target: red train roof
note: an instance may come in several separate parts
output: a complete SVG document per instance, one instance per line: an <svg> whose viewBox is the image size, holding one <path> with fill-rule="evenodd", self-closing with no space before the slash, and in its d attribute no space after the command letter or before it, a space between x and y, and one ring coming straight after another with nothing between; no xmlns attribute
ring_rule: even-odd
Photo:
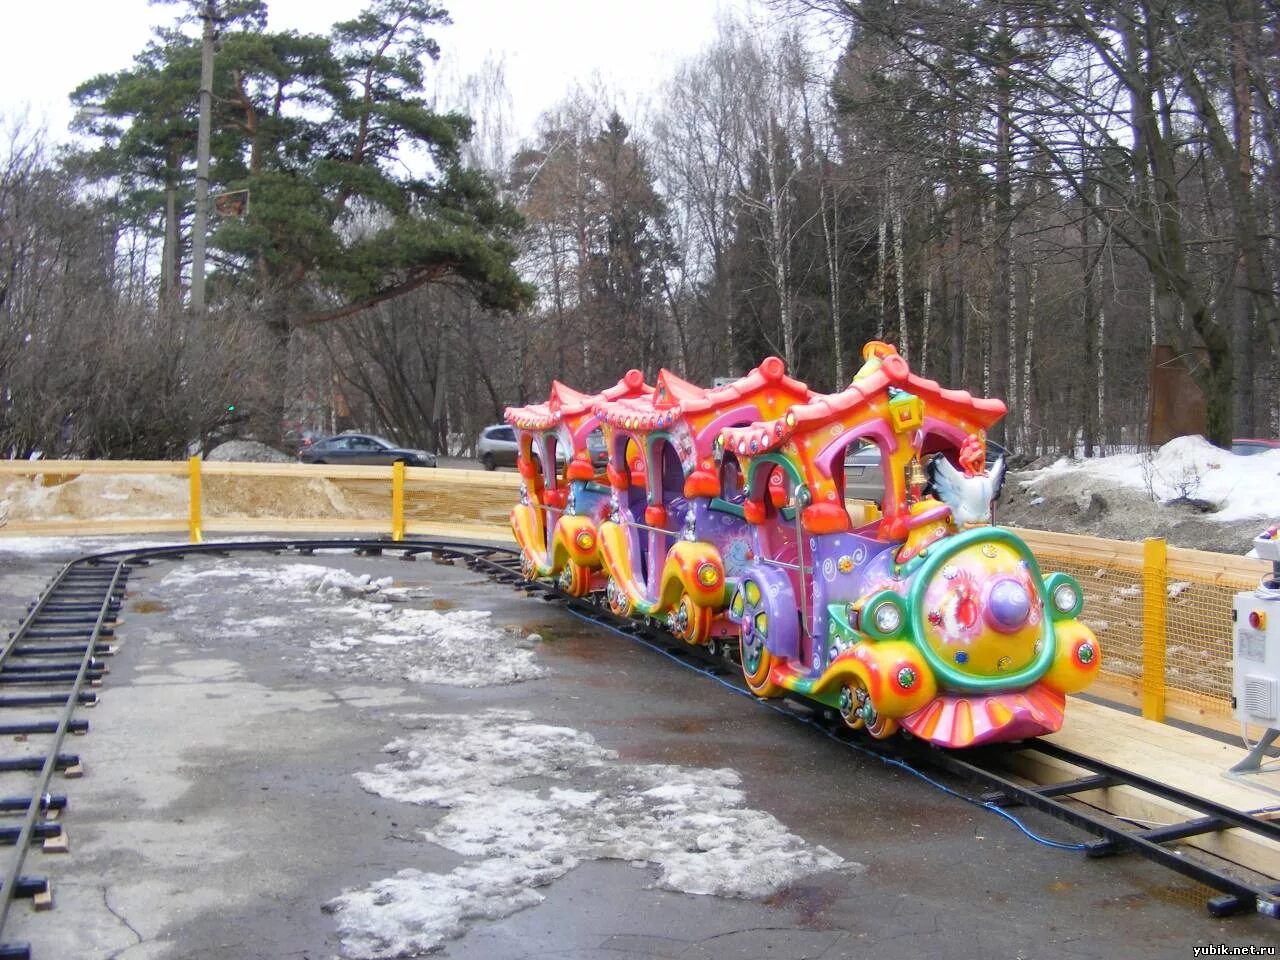
<svg viewBox="0 0 1280 960"><path fill-rule="evenodd" d="M881 360L878 368L856 380L839 393L817 396L809 402L792 407L783 417L774 420L758 422L746 427L726 429L723 434L727 447L741 453L756 453L783 445L792 437L843 419L858 407L886 397L890 388L897 388L922 398L927 409L942 410L955 419L976 429L987 429L1007 413L1007 405L1000 399L975 397L967 391L944 388L935 381L912 373L903 359L895 352Z"/></svg>
<svg viewBox="0 0 1280 960"><path fill-rule="evenodd" d="M628 397L649 395L654 389L644 382L643 376L639 370L631 369L614 385L596 394L585 394L556 380L552 382L548 401L519 407L508 407L504 412L504 419L517 428L528 430L546 430L555 427L566 417L570 418L594 413L596 406L603 401L613 401Z"/></svg>
<svg viewBox="0 0 1280 960"><path fill-rule="evenodd" d="M642 432L663 429L681 417L732 404L737 400L771 386L779 386L797 395L806 397L811 395L807 385L786 375L784 362L779 357L769 357L738 380L723 386L709 389L698 386L665 369L659 372L656 385L651 395L623 398L598 404L597 409L603 419L615 426Z"/></svg>

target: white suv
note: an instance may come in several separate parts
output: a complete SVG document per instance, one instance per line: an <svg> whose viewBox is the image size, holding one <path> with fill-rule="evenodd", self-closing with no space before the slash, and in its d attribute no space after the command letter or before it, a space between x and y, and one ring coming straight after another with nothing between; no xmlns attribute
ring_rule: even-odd
<svg viewBox="0 0 1280 960"><path fill-rule="evenodd" d="M486 470L493 470L499 466L516 466L518 451L518 444L514 427L504 424L497 424L486 427L482 430L476 446L476 454Z"/></svg>

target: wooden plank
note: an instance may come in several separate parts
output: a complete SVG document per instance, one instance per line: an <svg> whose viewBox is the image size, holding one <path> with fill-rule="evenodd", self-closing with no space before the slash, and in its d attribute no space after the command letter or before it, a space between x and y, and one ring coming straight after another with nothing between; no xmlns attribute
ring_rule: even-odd
<svg viewBox="0 0 1280 960"><path fill-rule="evenodd" d="M1071 697L1062 731L1044 738L1075 751L1244 812L1273 806L1276 798L1265 789L1224 777L1229 768L1245 756L1245 749ZM1080 800L1112 814L1156 825L1188 819L1191 814L1185 808L1130 788L1118 787L1077 795ZM1181 841L1280 879L1280 843L1230 830ZM1022 772L1036 782L1055 782L1078 776L1082 771L1051 758L1037 755L1025 757Z"/></svg>
<svg viewBox="0 0 1280 960"><path fill-rule="evenodd" d="M1239 723L1231 716L1229 701L1215 701L1214 706L1206 706L1204 699L1175 688L1166 688L1165 718L1221 733L1239 735ZM1138 678L1112 674L1106 674L1098 678L1086 691L1090 696L1121 706L1141 710L1141 688Z"/></svg>
<svg viewBox="0 0 1280 960"><path fill-rule="evenodd" d="M1167 800L1127 787L1120 786L1076 794L1072 798L1097 810L1148 827L1187 821L1202 815ZM1268 839L1236 830L1228 830L1223 832L1203 834L1178 841L1223 859L1274 878L1280 878L1280 845ZM1032 783L1041 784L1067 781L1084 774L1085 770L1041 754L1023 753L1015 759L1014 768Z"/></svg>
<svg viewBox="0 0 1280 960"><path fill-rule="evenodd" d="M1169 546L1167 567L1169 579L1174 581L1188 579L1203 581L1234 591L1254 588L1262 577L1272 572L1272 563L1259 559Z"/></svg>
<svg viewBox="0 0 1280 960"><path fill-rule="evenodd" d="M35 476L40 475L73 476L83 474L141 474L186 476L188 469L185 461L76 460L50 460L22 461L0 460L0 475Z"/></svg>
<svg viewBox="0 0 1280 960"><path fill-rule="evenodd" d="M1095 537L1036 530L1029 528L1009 528L1029 546L1033 553L1046 552L1075 556L1093 563L1117 563L1141 569L1144 545L1140 542L1109 540Z"/></svg>

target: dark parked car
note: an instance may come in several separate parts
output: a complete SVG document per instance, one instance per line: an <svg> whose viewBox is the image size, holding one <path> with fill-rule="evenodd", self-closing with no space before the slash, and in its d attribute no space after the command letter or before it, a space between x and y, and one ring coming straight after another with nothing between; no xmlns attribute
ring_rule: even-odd
<svg viewBox="0 0 1280 960"><path fill-rule="evenodd" d="M868 442L846 450L844 463L846 498L871 501L880 506L884 496L884 479L880 450L875 444ZM988 468L1001 456L1008 458L1008 452L1000 443L987 439L985 461Z"/></svg>
<svg viewBox="0 0 1280 960"><path fill-rule="evenodd" d="M436 467L436 455L426 451L399 447L390 441L377 436L361 434L341 434L312 442L301 450L299 456L302 462L318 464L376 464L387 465L403 461L407 466L422 467Z"/></svg>

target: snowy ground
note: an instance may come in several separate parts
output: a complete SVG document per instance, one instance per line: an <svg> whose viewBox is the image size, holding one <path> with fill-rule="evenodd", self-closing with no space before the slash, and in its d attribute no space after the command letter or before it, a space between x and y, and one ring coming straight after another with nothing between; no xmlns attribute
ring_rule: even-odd
<svg viewBox="0 0 1280 960"><path fill-rule="evenodd" d="M134 571L117 652L89 736L77 743L88 774L67 786L73 855L41 860L57 890L56 912L15 911L5 935L33 942L33 956L99 960L377 958L442 954L460 960L859 957L1038 957L1047 960L1122 955L1144 960L1187 954L1193 942L1255 941L1263 920L1205 921L1201 895L1135 858L1098 862L1030 841L1013 825L761 706L643 647L576 620L562 609L495 586L466 567L319 552L312 558L253 556L157 563ZM7 552L0 538L0 613L13 622L59 557ZM1064 829L1024 813L1032 830L1065 840Z"/></svg>
<svg viewBox="0 0 1280 960"><path fill-rule="evenodd" d="M796 835L770 814L748 806L735 769L625 762L583 730L539 720L529 711L489 707L470 713L407 712L398 716L404 732L353 776L366 792L388 800L443 811L442 817L419 831L422 839L458 855L464 862L445 873L408 867L362 887L333 892L324 909L335 918L346 958L404 958L438 950L482 921L500 919L543 902L542 889L588 860L619 860L653 871L657 889L740 898L769 897L807 875L835 869L854 874L864 868ZM318 563L284 563L277 566L226 560L193 562L170 570L149 593L198 642L223 644L269 636L283 639L288 650L314 672L347 682L473 688L508 685L544 678L548 670L535 659L541 638L497 626L487 610L431 610L432 590L423 586L396 586L391 576L373 577ZM221 609L220 617L209 620L210 607Z"/></svg>
<svg viewBox="0 0 1280 960"><path fill-rule="evenodd" d="M1172 545L1240 554L1250 550L1254 536L1280 518L1280 502L1275 495L1280 483L1280 449L1245 457L1212 446L1200 437L1180 437L1151 452L1076 460L1060 459L1039 469L1010 473L997 506L997 521L1004 524L1130 540L1163 535Z"/></svg>

